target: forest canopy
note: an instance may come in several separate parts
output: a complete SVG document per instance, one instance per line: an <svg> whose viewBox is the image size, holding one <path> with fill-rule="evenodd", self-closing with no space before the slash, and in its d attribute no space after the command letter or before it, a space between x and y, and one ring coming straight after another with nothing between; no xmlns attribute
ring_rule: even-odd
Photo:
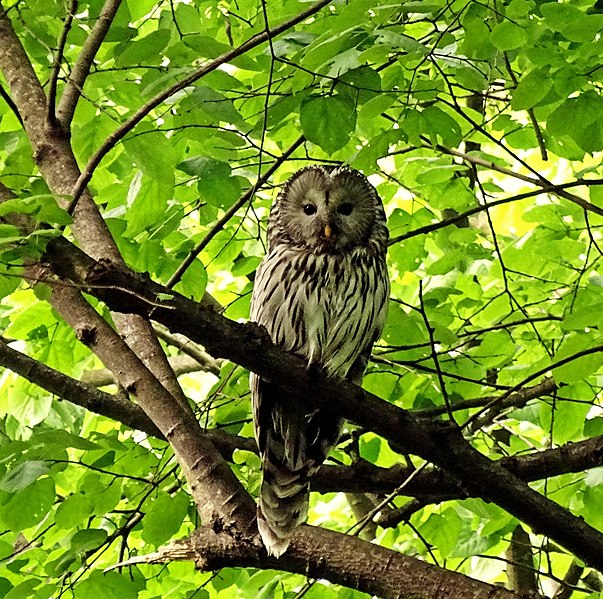
<svg viewBox="0 0 603 599"><path fill-rule="evenodd" d="M0 13L0 597L89 598L369 597L439 598L603 597L603 273L602 100L603 10L599 0L539 1L234 0L1 0ZM264 254L268 209L285 180L304 165L345 163L365 174L383 199L390 233L388 268L392 287L387 325L369 363L362 388L307 371L305 363L274 346L261 329L247 323L255 271ZM336 409L347 421L340 443L312 481L310 517L280 560L267 556L256 534L255 511L261 466L253 438L248 379L250 369L278 385L290 401L307 400Z"/></svg>

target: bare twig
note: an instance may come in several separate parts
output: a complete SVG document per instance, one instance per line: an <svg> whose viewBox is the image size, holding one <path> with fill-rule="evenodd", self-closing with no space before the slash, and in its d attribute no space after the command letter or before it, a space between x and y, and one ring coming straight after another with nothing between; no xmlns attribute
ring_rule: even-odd
<svg viewBox="0 0 603 599"><path fill-rule="evenodd" d="M270 178L276 171L293 153L304 141L304 137L300 135L289 148L287 148L279 158L273 162L263 175L257 179L256 183L245 193L229 208L224 213L221 218L216 221L202 240L192 249L166 284L166 287L173 288L180 280L186 270L193 262L198 255L223 228L228 221L235 215L237 211L253 198L253 196Z"/></svg>
<svg viewBox="0 0 603 599"><path fill-rule="evenodd" d="M548 161L548 154L540 126L536 118L533 108L528 108L527 112L533 127L542 159L544 161ZM504 60L507 71L515 87L517 88L518 80L511 66L507 52L503 52Z"/></svg>
<svg viewBox="0 0 603 599"><path fill-rule="evenodd" d="M559 367L585 356L603 352L603 345L596 345L556 361L545 367L540 369L526 377L520 382L512 387L507 391L487 404L478 412L469 418L462 426L462 427L472 431L480 427L483 418L486 412L495 407L499 407L502 404L515 393L521 390L525 385Z"/></svg>
<svg viewBox="0 0 603 599"><path fill-rule="evenodd" d="M179 349L197 363L198 366L196 370L204 370L218 376L220 372L223 361L216 360L207 353L203 348L192 342L185 336L171 333L164 327L160 325L154 325L154 329L158 336L167 343Z"/></svg>
<svg viewBox="0 0 603 599"><path fill-rule="evenodd" d="M434 363L440 387L440 392L444 401L447 411L450 420L454 422L454 418L443 374L435 345L434 330L429 321L425 308L423 293L423 288L422 281L419 281L419 288L420 310L429 337L430 343L431 357Z"/></svg>
<svg viewBox="0 0 603 599"><path fill-rule="evenodd" d="M90 34L87 38L82 47L79 57L74 65L56 111L57 118L65 130L68 130L85 82L95 57L114 19L122 0L106 0L97 20Z"/></svg>
<svg viewBox="0 0 603 599"><path fill-rule="evenodd" d="M582 186L594 186L603 185L603 179L580 179L575 181L552 186L552 188L544 188L492 201L486 204L477 206L455 216L432 224L423 226L404 234L391 238L388 244L392 245L423 234L429 233L454 224L470 216L472 216L493 207L517 201L519 201L545 193L557 193L564 189ZM586 203L590 211L603 216L603 209L582 199L582 203Z"/></svg>
<svg viewBox="0 0 603 599"><path fill-rule="evenodd" d="M469 399L456 403L449 408L446 406L439 406L417 410L413 413L426 417L434 417L448 413L449 410L456 411L480 407L491 404L495 401L501 410L508 407L522 407L530 400L550 394L557 390L557 386L552 378L546 378L541 382L534 386L521 389L509 395L505 394L505 398L494 397L488 396Z"/></svg>
<svg viewBox="0 0 603 599"><path fill-rule="evenodd" d="M57 86L64 54L67 37L72 26L73 19L77 9L78 4L78 0L72 0L67 12L58 42L53 64L53 68L49 82L48 95L48 123L54 123L56 118L55 109L56 96Z"/></svg>
<svg viewBox="0 0 603 599"><path fill-rule="evenodd" d="M184 374L208 370L195 359L187 355L178 355L173 357L169 357L168 361L176 376ZM81 378L82 382L95 387L101 387L118 384L114 375L109 369L95 369L93 370L87 370L83 372Z"/></svg>
<svg viewBox="0 0 603 599"><path fill-rule="evenodd" d="M16 105L8 93L2 85L0 85L0 96L7 104L10 110L14 113L18 120L23 127L23 120Z"/></svg>

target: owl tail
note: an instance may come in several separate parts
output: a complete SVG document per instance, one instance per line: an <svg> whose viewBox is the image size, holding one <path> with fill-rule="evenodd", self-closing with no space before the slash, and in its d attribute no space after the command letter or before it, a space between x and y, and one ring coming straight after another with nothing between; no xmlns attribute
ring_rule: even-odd
<svg viewBox="0 0 603 599"><path fill-rule="evenodd" d="M258 529L268 554L278 557L285 552L290 542L290 538L297 526L306 520L308 509L309 493L308 473L305 468L296 472L270 462L265 461L263 465L263 477L257 513Z"/></svg>

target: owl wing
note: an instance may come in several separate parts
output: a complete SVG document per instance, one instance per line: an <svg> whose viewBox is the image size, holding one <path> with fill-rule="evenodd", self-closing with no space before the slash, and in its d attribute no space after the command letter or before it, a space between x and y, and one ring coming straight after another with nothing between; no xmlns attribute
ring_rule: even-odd
<svg viewBox="0 0 603 599"><path fill-rule="evenodd" d="M389 288L385 261L358 252L360 259L297 253L284 246L276 246L270 250L257 271L250 319L264 326L275 343L334 375L343 376L355 382L360 383L374 342L379 338L385 319ZM256 440L262 457L263 478L258 509L258 527L268 551L279 556L287 547L289 537L296 526L305 520L307 514L309 479L324 461L339 437L342 421L337 412L337 403L334 397L332 409L316 408L309 402L284 398L281 391L271 383L252 374L251 385Z"/></svg>
<svg viewBox="0 0 603 599"><path fill-rule="evenodd" d="M309 478L324 461L328 452L339 436L340 420L336 415L325 410L318 410L304 401L293 402L284 396L277 386L253 374L250 378L255 435L262 459L263 477L258 508L258 527L268 551L278 556L287 548L292 531L307 518L309 491ZM308 289L304 289L303 278L288 258L277 249L268 253L257 272L251 310L251 320L265 327L273 341L289 351L294 351L307 358L304 348L308 337L307 306Z"/></svg>

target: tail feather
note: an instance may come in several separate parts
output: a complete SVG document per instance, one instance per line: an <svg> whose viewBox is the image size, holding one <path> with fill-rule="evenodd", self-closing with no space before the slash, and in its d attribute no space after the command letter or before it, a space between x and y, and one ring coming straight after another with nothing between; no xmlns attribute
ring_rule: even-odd
<svg viewBox="0 0 603 599"><path fill-rule="evenodd" d="M265 469L263 482L261 488L257 514L258 520L258 529L269 554L278 557L287 549L292 534L296 527L305 521L307 516L309 499L309 484L298 479L281 486L273 480L267 480L267 473Z"/></svg>
<svg viewBox="0 0 603 599"><path fill-rule="evenodd" d="M297 526L306 520L309 501L309 480L324 461L328 452L338 439L341 426L341 420L330 411L313 409L302 402L289 402L283 399L282 394L277 387L252 375L251 384L254 403L254 418L256 437L262 458L262 482L257 515L259 531L268 553L278 557L287 549L290 537Z"/></svg>

